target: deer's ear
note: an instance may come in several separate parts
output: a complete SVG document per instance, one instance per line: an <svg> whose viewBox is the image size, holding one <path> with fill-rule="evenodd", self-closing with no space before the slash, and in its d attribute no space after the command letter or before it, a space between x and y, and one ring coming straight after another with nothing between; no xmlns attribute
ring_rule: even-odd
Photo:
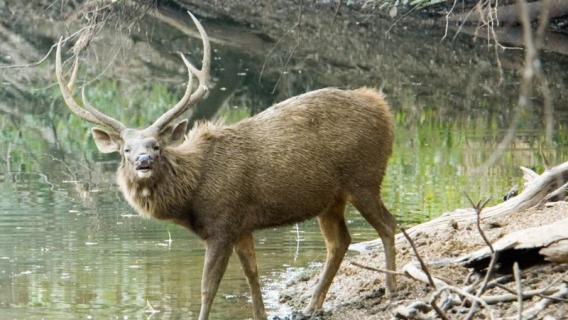
<svg viewBox="0 0 568 320"><path fill-rule="evenodd" d="M120 137L114 134L112 134L102 129L96 128L92 128L91 132L94 140L100 152L104 153L108 153L117 152L120 150L120 145L119 143Z"/></svg>
<svg viewBox="0 0 568 320"><path fill-rule="evenodd" d="M168 125L165 129L160 132L160 140L164 141L168 144L174 144L182 142L186 133L188 125L188 120L186 119L181 121L174 125Z"/></svg>

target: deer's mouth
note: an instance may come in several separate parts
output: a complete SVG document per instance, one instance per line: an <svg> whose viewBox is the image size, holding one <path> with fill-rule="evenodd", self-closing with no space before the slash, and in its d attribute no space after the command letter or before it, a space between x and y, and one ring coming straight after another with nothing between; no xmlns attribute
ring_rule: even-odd
<svg viewBox="0 0 568 320"><path fill-rule="evenodd" d="M136 166L136 170L139 172L148 172L152 170L152 169L151 165L147 164L145 165L140 165Z"/></svg>
<svg viewBox="0 0 568 320"><path fill-rule="evenodd" d="M152 174L152 168L151 164L146 164L142 165L139 165L135 167L138 178L149 178Z"/></svg>

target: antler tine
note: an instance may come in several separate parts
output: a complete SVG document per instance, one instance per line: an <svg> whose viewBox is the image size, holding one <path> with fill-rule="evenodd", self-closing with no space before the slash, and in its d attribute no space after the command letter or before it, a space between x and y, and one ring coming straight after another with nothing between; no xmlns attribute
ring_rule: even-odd
<svg viewBox="0 0 568 320"><path fill-rule="evenodd" d="M61 53L61 45L62 39L61 37L57 45L56 56L56 76L59 86L61 92L65 102L71 111L78 116L88 121L97 124L101 123L91 114L79 106L77 102L74 99L68 87L63 78L62 70Z"/></svg>
<svg viewBox="0 0 568 320"><path fill-rule="evenodd" d="M62 69L61 49L62 39L61 37L57 45L56 56L56 77L64 100L71 111L78 116L92 123L110 128L119 133L126 127L117 120L105 115L88 104L84 98L84 87L83 90L83 99L85 106L81 107L73 97L73 95L69 87L65 82Z"/></svg>
<svg viewBox="0 0 568 320"><path fill-rule="evenodd" d="M121 122L101 112L95 108L87 101L85 93L85 87L83 87L81 92L84 109L85 109L89 112L102 123L107 126L115 130L119 133L126 128Z"/></svg>
<svg viewBox="0 0 568 320"><path fill-rule="evenodd" d="M192 13L188 11L188 13L192 19L198 30L202 39L203 47L203 51L202 66L201 70L198 69L186 59L184 55L180 53L182 59L188 70L189 75L189 79L184 96L182 98L176 105L161 116L147 129L161 131L165 126L185 112L190 107L200 101L205 96L208 91L208 86L210 75L211 51L209 39L202 25ZM195 75L199 82L199 86L195 92L191 93L192 87L192 75Z"/></svg>
<svg viewBox="0 0 568 320"><path fill-rule="evenodd" d="M183 97L175 106L165 113L149 127L151 130L155 129L159 132L166 125L185 112L191 104L190 102L192 95L193 79L193 75L200 72L189 62L181 52L177 53L179 54L184 62L187 68L188 74L188 83ZM159 122L162 120L164 122Z"/></svg>
<svg viewBox="0 0 568 320"><path fill-rule="evenodd" d="M210 45L209 39L202 25L193 14L189 11L187 11L197 28L199 32L202 39L203 44L203 48L204 54L202 60L202 68L200 72L197 73L200 75L197 75L201 85L208 85L210 65L211 60ZM201 78L198 77L201 76Z"/></svg>

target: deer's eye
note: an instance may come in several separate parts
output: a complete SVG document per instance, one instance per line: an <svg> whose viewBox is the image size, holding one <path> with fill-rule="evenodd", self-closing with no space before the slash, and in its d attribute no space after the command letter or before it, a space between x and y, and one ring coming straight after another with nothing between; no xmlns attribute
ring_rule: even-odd
<svg viewBox="0 0 568 320"><path fill-rule="evenodd" d="M132 150L131 149L127 147L127 148L124 149L124 153L128 153Z"/></svg>
<svg viewBox="0 0 568 320"><path fill-rule="evenodd" d="M160 150L160 146L158 145L154 145L153 148L153 150L158 151Z"/></svg>

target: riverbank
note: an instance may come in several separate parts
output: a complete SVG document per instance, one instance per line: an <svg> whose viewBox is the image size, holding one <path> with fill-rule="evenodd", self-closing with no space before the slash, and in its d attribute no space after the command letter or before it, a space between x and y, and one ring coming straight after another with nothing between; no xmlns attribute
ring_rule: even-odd
<svg viewBox="0 0 568 320"><path fill-rule="evenodd" d="M391 298L385 296L385 283L384 274L362 268L352 263L383 269L385 268L383 255L377 248L345 259L331 287L324 305L324 311L316 318L329 320L342 319L392 319L400 308L419 300L425 300L431 291L428 285L403 276L398 276L398 293ZM449 224L430 233L418 233L413 238L421 257L428 261L438 261L462 256L486 246L474 224ZM505 218L495 218L484 220L482 228L491 242L514 231L548 224L568 218L568 202L547 203L543 208L533 208L513 213ZM317 280L320 268L312 268L295 279L289 280L280 296L280 303L290 306L294 310L301 310L308 302L311 291ZM546 263L533 266L524 270L522 280L524 291L544 288L561 278L565 282L568 269L568 264L557 264ZM446 266L438 268L431 267L432 276L441 278L454 286L463 287L469 284L465 282L470 270L462 266ZM517 310L517 302L496 304L491 306L496 318L500 319L516 316ZM547 315L559 320L568 313L568 303L562 302L551 305L539 314L539 318ZM415 256L409 244L406 242L398 246L397 265L400 267L414 260ZM525 310L538 303L544 298L535 297L524 302ZM500 295L508 292L496 287L485 292L487 296ZM515 291L514 283L506 286Z"/></svg>

